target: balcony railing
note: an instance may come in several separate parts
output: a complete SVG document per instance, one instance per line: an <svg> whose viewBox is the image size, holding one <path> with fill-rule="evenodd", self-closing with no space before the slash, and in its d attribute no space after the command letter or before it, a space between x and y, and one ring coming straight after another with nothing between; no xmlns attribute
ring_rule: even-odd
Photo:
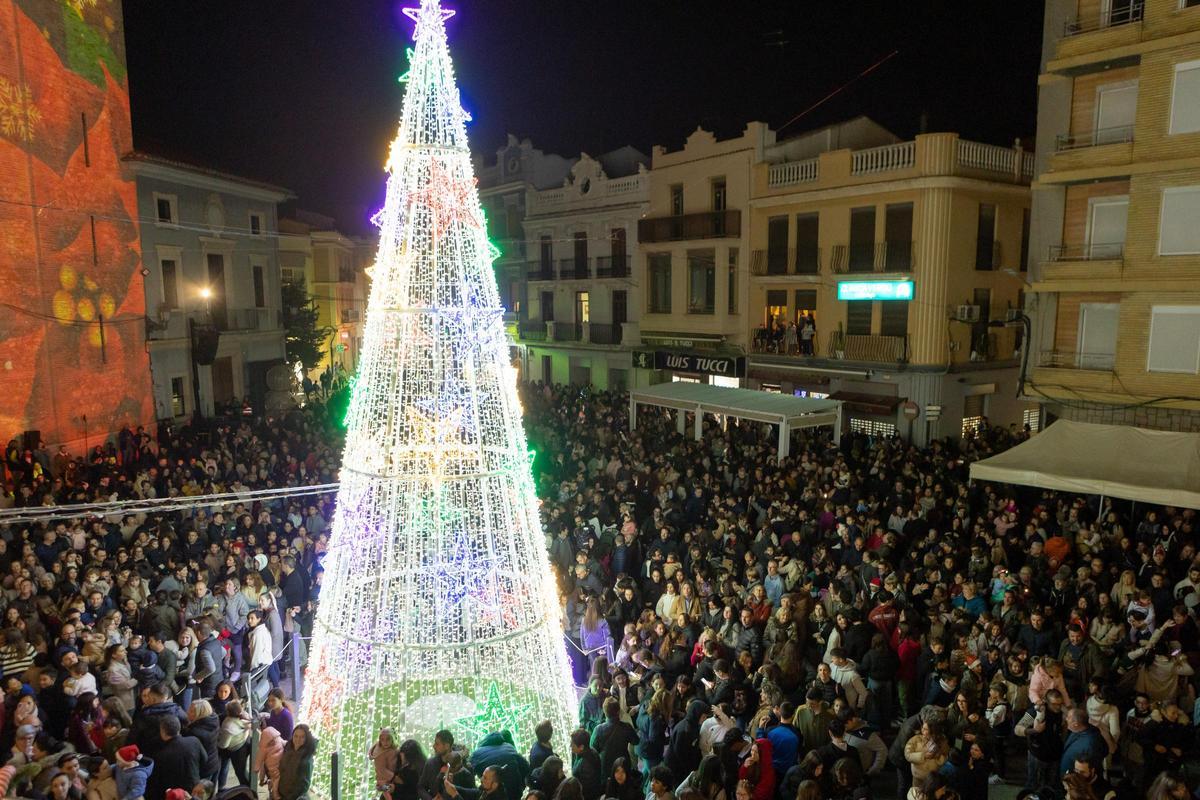
<svg viewBox="0 0 1200 800"><path fill-rule="evenodd" d="M538 341L545 341L547 337L547 330L546 323L541 320L527 320L519 323L518 328L519 337L523 340Z"/></svg>
<svg viewBox="0 0 1200 800"><path fill-rule="evenodd" d="M831 262L834 273L911 272L915 261L915 242L904 240L834 246Z"/></svg>
<svg viewBox="0 0 1200 800"><path fill-rule="evenodd" d="M759 249L752 252L751 261L751 274L756 276L769 275L819 275L821 263L821 249L813 244L799 247L782 250Z"/></svg>
<svg viewBox="0 0 1200 800"><path fill-rule="evenodd" d="M977 242L976 247L975 270L989 271L1001 269L1001 259L1002 253L1000 241L989 242L983 240Z"/></svg>
<svg viewBox="0 0 1200 800"><path fill-rule="evenodd" d="M1107 372L1112 371L1115 359L1114 355L1110 353L1088 353L1052 350L1039 352L1038 366L1049 368L1074 369Z"/></svg>
<svg viewBox="0 0 1200 800"><path fill-rule="evenodd" d="M803 161L787 162L770 166L768 173L768 186L772 187L817 181L819 177L819 158L811 158Z"/></svg>
<svg viewBox="0 0 1200 800"><path fill-rule="evenodd" d="M1051 246L1049 250L1049 260L1053 262L1082 261L1115 260L1123 259L1124 253L1124 243L1090 243L1087 244L1061 245Z"/></svg>
<svg viewBox="0 0 1200 800"><path fill-rule="evenodd" d="M528 280L535 281L547 281L555 279L554 267L552 263L543 264L539 262L534 262L529 265L527 273Z"/></svg>
<svg viewBox="0 0 1200 800"><path fill-rule="evenodd" d="M916 150L915 141L908 141L853 152L851 174L858 175L901 169L915 166Z"/></svg>
<svg viewBox="0 0 1200 800"><path fill-rule="evenodd" d="M1144 2L1132 2L1127 7L1106 10L1087 18L1080 17L1067 21L1064 25L1064 38L1080 34L1141 21L1144 14Z"/></svg>
<svg viewBox="0 0 1200 800"><path fill-rule="evenodd" d="M601 256L596 258L596 278L620 278L629 277L630 271L629 256L625 255L623 256Z"/></svg>
<svg viewBox="0 0 1200 800"><path fill-rule="evenodd" d="M601 345L619 345L622 340L622 325L618 323L609 324L595 323L589 323L589 338L591 343Z"/></svg>
<svg viewBox="0 0 1200 800"><path fill-rule="evenodd" d="M581 341L583 328L582 324L565 322L559 322L554 325L554 341L573 342Z"/></svg>
<svg viewBox="0 0 1200 800"><path fill-rule="evenodd" d="M643 219L638 221L638 232L639 242L649 243L716 238L736 237L740 236L740 210L726 210L724 211L695 213L676 216L658 217Z"/></svg>
<svg viewBox="0 0 1200 800"><path fill-rule="evenodd" d="M1060 152L1088 148L1101 145L1132 142L1134 138L1134 126L1129 125L1098 129L1074 134L1061 134L1056 137L1056 152Z"/></svg>
<svg viewBox="0 0 1200 800"><path fill-rule="evenodd" d="M564 280L577 279L586 279L590 278L589 260L586 258L573 258L559 259L559 272L560 278Z"/></svg>

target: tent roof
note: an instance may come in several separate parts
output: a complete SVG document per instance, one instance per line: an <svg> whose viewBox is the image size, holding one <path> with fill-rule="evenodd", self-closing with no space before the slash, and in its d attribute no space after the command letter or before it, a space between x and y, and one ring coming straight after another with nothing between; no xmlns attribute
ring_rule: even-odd
<svg viewBox="0 0 1200 800"><path fill-rule="evenodd" d="M973 479L1024 485L1190 508L1200 508L1200 434L1159 431L1126 426L1106 425L1059 420L1017 447L971 465L970 474Z"/></svg>
<svg viewBox="0 0 1200 800"><path fill-rule="evenodd" d="M700 410L705 413L776 423L786 420L792 428L810 427L814 425L833 425L840 405L838 401L797 397L790 395L754 390L680 381L631 390L631 400L638 403L685 410Z"/></svg>

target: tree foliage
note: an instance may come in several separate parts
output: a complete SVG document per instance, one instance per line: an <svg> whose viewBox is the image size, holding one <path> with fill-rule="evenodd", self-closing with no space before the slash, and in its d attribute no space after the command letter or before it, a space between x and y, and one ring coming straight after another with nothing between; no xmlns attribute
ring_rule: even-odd
<svg viewBox="0 0 1200 800"><path fill-rule="evenodd" d="M328 328L318 326L318 311L311 296L307 292L303 284L293 283L285 283L282 288L282 301L284 326L286 330L286 356L288 364L293 365L300 364L305 372L312 370L320 362L326 341L330 333Z"/></svg>

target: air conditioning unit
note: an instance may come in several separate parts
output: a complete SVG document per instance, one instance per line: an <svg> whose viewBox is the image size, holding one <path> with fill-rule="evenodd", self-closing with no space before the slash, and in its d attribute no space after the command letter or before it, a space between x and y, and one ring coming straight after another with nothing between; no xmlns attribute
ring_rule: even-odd
<svg viewBox="0 0 1200 800"><path fill-rule="evenodd" d="M970 322L972 323L980 321L980 307L977 305L960 305L956 307L955 319L962 322Z"/></svg>
<svg viewBox="0 0 1200 800"><path fill-rule="evenodd" d="M1009 323L1018 322L1021 317L1023 312L1022 309L1016 308L1006 309L1005 318L1005 322Z"/></svg>
<svg viewBox="0 0 1200 800"><path fill-rule="evenodd" d="M360 315L361 313L359 309L342 309L342 320L343 324L357 323L360 319Z"/></svg>

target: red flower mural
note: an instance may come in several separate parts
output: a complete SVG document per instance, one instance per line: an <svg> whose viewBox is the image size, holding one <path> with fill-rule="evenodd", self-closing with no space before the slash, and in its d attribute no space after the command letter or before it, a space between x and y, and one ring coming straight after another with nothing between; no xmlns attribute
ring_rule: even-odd
<svg viewBox="0 0 1200 800"><path fill-rule="evenodd" d="M85 416L93 440L128 423L143 424L153 420L149 365L145 350L144 297L133 177L122 168L121 156L132 148L125 71L109 38L122 35L99 3L0 0L0 371L6 391L0 392L0 437L6 439L28 429L40 430L45 442L79 441Z"/></svg>

